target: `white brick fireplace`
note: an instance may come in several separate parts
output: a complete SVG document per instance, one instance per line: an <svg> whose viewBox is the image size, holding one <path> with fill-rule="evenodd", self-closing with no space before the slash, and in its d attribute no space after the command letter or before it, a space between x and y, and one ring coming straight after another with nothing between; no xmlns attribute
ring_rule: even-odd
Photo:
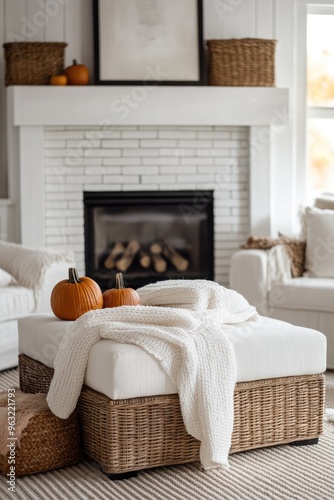
<svg viewBox="0 0 334 500"><path fill-rule="evenodd" d="M75 251L79 272L84 273L84 244L83 191L214 190L214 204L215 280L227 285L230 256L250 234L270 234L277 229L277 215L274 208L284 182L284 170L278 168L275 151L280 150L282 159L287 148L286 122L276 123L279 118L287 115L287 91L283 89L188 87L159 87L146 92L146 99L127 101L122 96L136 96L136 87L87 87L83 88L13 87L8 89L8 119L10 182L11 199L16 204L16 240L28 245L71 248ZM284 230L284 210L289 220L287 205L280 207L280 230ZM119 102L129 102L132 106L121 108ZM272 127L278 125L275 134Z"/></svg>

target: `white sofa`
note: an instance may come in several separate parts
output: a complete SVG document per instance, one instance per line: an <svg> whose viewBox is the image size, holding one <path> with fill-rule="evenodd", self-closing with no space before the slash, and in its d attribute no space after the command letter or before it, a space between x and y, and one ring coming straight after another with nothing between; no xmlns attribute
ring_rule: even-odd
<svg viewBox="0 0 334 500"><path fill-rule="evenodd" d="M327 368L334 369L334 278L307 277L307 276L292 278L289 269L282 269L288 260L280 259L280 275L277 281L273 280L273 269L277 266L277 255L284 252L283 246L277 246L274 251L253 249L241 250L232 255L230 274L230 287L244 296L251 304L255 306L260 314L288 322L297 325L320 331L327 337ZM276 264L273 265L273 260L276 260Z"/></svg>
<svg viewBox="0 0 334 500"><path fill-rule="evenodd" d="M0 371L11 368L18 365L18 319L34 313L50 312L50 296L52 289L57 282L67 278L69 267L75 266L74 255L70 252L55 251L48 249L34 249L11 243L0 241Z"/></svg>

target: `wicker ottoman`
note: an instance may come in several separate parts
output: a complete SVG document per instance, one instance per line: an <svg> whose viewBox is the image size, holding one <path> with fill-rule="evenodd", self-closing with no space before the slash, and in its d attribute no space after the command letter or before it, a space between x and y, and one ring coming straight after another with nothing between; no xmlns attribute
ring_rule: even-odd
<svg viewBox="0 0 334 500"><path fill-rule="evenodd" d="M0 454L0 472L6 476L14 473L15 477L24 475L46 471L74 464L82 460L82 454L80 446L80 437L78 412L74 411L68 419L63 420L52 414L50 410L47 409L42 411L34 411L34 414L23 431L19 443L15 439L15 431L7 428L1 430L1 435L6 436L10 433L8 441L11 445L8 449L6 456ZM19 403L15 406L16 422L21 410ZM18 388L15 392L9 393L9 396L19 392Z"/></svg>
<svg viewBox="0 0 334 500"><path fill-rule="evenodd" d="M199 442L187 433L184 426L177 394L166 394L154 396L115 399L84 385L79 400L78 407L82 430L83 447L86 454L99 463L104 472L111 474L123 474L127 472L160 466L185 463L199 460ZM241 382L236 383L234 398L234 427L230 453L280 444L303 442L315 443L323 431L324 391L324 377L321 373L288 376ZM53 369L32 357L37 357L36 344L33 351L24 354L21 341L21 354L19 359L20 387L25 392L47 392L53 375ZM34 324L41 332L49 323L29 318L24 325L19 325L19 336L26 339ZM320 336L321 366L325 366L326 352L322 344L323 340Z"/></svg>

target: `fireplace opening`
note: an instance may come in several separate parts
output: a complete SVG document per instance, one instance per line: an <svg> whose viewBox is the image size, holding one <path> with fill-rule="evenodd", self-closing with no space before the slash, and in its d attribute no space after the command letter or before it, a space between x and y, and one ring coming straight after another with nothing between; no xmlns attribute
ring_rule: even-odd
<svg viewBox="0 0 334 500"><path fill-rule="evenodd" d="M112 287L116 272L123 272L126 285L135 288L160 280L171 279L213 279L213 191L152 191L148 192L84 192L85 242L85 253L86 275L98 282L102 290Z"/></svg>

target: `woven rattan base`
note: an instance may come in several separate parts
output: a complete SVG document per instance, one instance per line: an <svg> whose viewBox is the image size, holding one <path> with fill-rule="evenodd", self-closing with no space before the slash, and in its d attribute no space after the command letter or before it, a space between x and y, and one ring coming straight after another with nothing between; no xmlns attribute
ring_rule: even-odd
<svg viewBox="0 0 334 500"><path fill-rule="evenodd" d="M13 463L15 464L15 477L41 472L58 468L74 464L82 460L82 454L80 446L79 424L78 413L76 409L67 420L63 420L52 414L50 410L46 410L39 413L32 417L23 432L21 437L19 447L14 440L13 451L14 455L10 454L10 449L6 456L0 455L0 473L8 477L12 471ZM8 443L13 443L9 438Z"/></svg>
<svg viewBox="0 0 334 500"><path fill-rule="evenodd" d="M115 400L84 386L79 401L79 411L83 435L82 439L85 452L99 464L106 473L120 473L160 466L190 462L199 460L199 442L186 432L181 415L178 394L171 395ZM230 453L263 447L317 438L322 433L325 391L324 376L320 374L237 383L234 396L234 427ZM23 392L47 392L53 374L53 370L24 355L20 355L20 387Z"/></svg>

